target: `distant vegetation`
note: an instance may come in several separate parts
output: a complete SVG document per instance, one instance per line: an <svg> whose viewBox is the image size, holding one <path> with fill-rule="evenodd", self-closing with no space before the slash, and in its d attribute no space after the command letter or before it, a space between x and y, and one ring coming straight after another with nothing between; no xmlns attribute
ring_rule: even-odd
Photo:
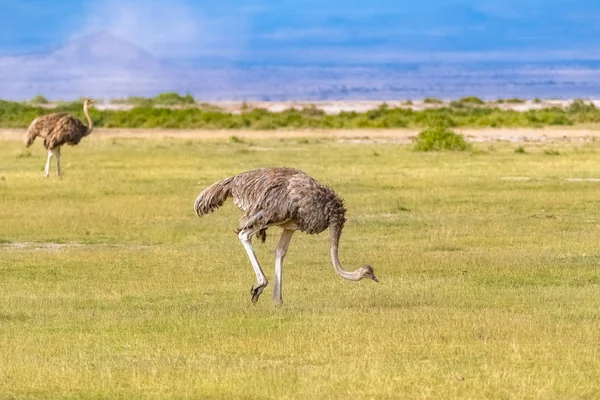
<svg viewBox="0 0 600 400"><path fill-rule="evenodd" d="M166 92L158 95L152 98L148 98L133 96L131 96L125 99L111 99L111 104L126 104L143 107L162 106L187 106L194 105L196 102L192 95L188 94L182 96L175 92Z"/></svg>
<svg viewBox="0 0 600 400"><path fill-rule="evenodd" d="M495 103L502 104L506 103L507 104L522 104L526 102L526 100L525 99L515 98L511 98L503 99L501 98L494 101ZM534 103L541 102L541 100L536 98L539 101L534 101Z"/></svg>
<svg viewBox="0 0 600 400"><path fill-rule="evenodd" d="M526 100L518 98L508 98L510 99L505 99L505 102L509 104L522 104L526 102Z"/></svg>
<svg viewBox="0 0 600 400"><path fill-rule="evenodd" d="M485 102L479 98L474 96L469 96L471 97L464 97L459 100L460 103L466 104L481 105L485 104Z"/></svg>
<svg viewBox="0 0 600 400"><path fill-rule="evenodd" d="M414 110L409 107L390 108L387 104L382 104L379 108L364 112L341 112L332 116L314 106L277 112L246 106L239 114L228 113L208 104L197 104L191 95L181 96L175 93L165 93L150 99L133 97L122 102L135 104L132 110L102 110L92 109L90 113L97 127L142 128L231 129L303 129L410 128L422 128L431 126L431 121L443 121L444 127L540 127L553 125L558 126L600 122L600 110L591 103L576 99L568 108L556 107L525 111L505 110L474 97L467 97L454 102L423 110ZM0 128L26 128L35 117L50 112L42 96L37 97L26 103L0 101ZM82 119L81 99L74 102L60 103L52 110L56 112L68 112ZM525 101L518 99L503 100L512 103ZM160 104L168 107L153 107Z"/></svg>
<svg viewBox="0 0 600 400"><path fill-rule="evenodd" d="M41 95L37 95L31 99L30 102L32 104L39 104L37 105L43 104L47 104L50 102L43 96Z"/></svg>

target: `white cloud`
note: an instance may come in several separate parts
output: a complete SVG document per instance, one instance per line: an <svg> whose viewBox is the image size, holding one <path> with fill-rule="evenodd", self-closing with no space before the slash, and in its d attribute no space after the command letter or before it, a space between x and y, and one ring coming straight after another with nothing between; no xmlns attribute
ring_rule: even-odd
<svg viewBox="0 0 600 400"><path fill-rule="evenodd" d="M85 21L85 31L73 32L73 36L101 30L107 30L114 34L135 44L154 55L165 58L191 58L204 55L227 54L234 54L244 48L243 32L245 27L242 21L210 18L202 13L198 6L192 7L189 2L177 0L96 0L91 2Z"/></svg>

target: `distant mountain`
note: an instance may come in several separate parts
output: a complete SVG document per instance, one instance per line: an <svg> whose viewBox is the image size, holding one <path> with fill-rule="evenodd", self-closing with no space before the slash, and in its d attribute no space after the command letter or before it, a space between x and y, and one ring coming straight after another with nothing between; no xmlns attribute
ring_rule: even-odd
<svg viewBox="0 0 600 400"><path fill-rule="evenodd" d="M14 57L0 57L0 99L24 100L40 94L52 99L72 99L84 96L107 98L132 96L152 96L165 91L188 92L204 100L287 100L362 99L382 100L430 97L455 98L473 94L485 98L510 97L594 97L600 93L600 63L596 61L559 62L555 61L530 63L511 61L434 63L430 62L397 62L393 64L343 65L316 66L299 64L282 66L264 64L239 66L179 67L159 59L128 42L108 32L99 32L77 38L57 49L48 53ZM203 65L211 65L210 59ZM367 61L369 54L363 54Z"/></svg>
<svg viewBox="0 0 600 400"><path fill-rule="evenodd" d="M177 76L184 76L186 72L169 65L147 53L136 46L107 32L100 32L76 38L59 49L48 53L16 57L0 57L0 98L11 98L18 99L29 98L37 93L52 98L72 98L82 96L106 97L132 95L151 95L162 91L182 89L177 83Z"/></svg>
<svg viewBox="0 0 600 400"><path fill-rule="evenodd" d="M68 43L63 47L49 54L46 59L58 65L73 65L93 67L105 67L105 66L146 70L159 70L165 67L164 63L157 59L153 56L134 45L106 31L102 31L97 33L83 36L75 39Z"/></svg>

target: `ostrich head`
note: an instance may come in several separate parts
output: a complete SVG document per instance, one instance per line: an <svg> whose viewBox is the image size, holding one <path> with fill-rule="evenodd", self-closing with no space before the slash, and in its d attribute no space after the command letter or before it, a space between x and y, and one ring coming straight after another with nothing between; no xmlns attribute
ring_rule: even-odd
<svg viewBox="0 0 600 400"><path fill-rule="evenodd" d="M369 265L365 264L359 268L361 279L368 278L374 280L375 282L379 282L378 278L375 276L373 268Z"/></svg>
<svg viewBox="0 0 600 400"><path fill-rule="evenodd" d="M86 106L90 106L94 105L94 101L95 100L87 98L89 99L85 99L84 104Z"/></svg>

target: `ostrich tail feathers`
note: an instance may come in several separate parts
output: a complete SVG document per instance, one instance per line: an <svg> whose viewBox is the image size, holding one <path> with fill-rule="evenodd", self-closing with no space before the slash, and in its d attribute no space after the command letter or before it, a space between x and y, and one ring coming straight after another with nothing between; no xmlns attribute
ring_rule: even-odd
<svg viewBox="0 0 600 400"><path fill-rule="evenodd" d="M200 217L211 213L221 206L231 194L231 184L234 178L228 178L215 183L204 190L200 194L196 199L194 205L194 209L197 215Z"/></svg>

